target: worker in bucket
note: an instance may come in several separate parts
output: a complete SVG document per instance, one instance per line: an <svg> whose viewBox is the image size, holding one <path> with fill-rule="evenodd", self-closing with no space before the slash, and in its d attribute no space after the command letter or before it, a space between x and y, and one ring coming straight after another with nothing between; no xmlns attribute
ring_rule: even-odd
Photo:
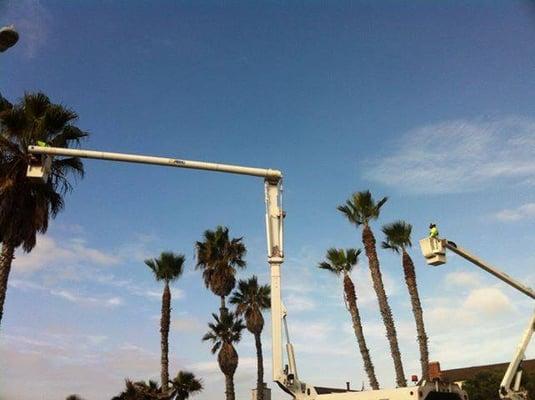
<svg viewBox="0 0 535 400"><path fill-rule="evenodd" d="M438 229L434 223L431 223L429 226L429 237L434 238L438 238L439 234Z"/></svg>
<svg viewBox="0 0 535 400"><path fill-rule="evenodd" d="M433 250L437 250L438 246L438 236L439 234L438 229L434 223L431 223L429 226L429 237L432 239L436 239L434 240L430 240L430 243L433 249Z"/></svg>

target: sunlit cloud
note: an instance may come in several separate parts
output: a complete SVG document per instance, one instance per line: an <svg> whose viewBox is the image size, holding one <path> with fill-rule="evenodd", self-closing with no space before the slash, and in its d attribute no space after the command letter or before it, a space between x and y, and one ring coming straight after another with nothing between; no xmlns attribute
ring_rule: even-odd
<svg viewBox="0 0 535 400"><path fill-rule="evenodd" d="M392 151L369 161L364 165L364 178L395 188L402 192L417 194L430 194L453 193L477 191L497 183L509 185L527 183L535 173L535 120L521 117L507 117L491 120L456 120L423 126L402 134Z"/></svg>
<svg viewBox="0 0 535 400"><path fill-rule="evenodd" d="M516 208L508 209L504 209L496 213L494 216L497 220L504 222L513 222L525 220L529 220L535 218L535 203L526 203Z"/></svg>

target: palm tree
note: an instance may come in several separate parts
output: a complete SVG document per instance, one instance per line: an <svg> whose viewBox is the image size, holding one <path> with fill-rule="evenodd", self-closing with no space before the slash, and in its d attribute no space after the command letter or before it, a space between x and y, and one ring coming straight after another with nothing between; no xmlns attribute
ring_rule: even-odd
<svg viewBox="0 0 535 400"><path fill-rule="evenodd" d="M212 354L218 353L218 362L220 369L225 376L226 390L226 400L235 400L235 394L233 377L238 365L239 358L233 344L239 342L241 338L241 333L244 328L243 321L231 312L226 312L220 317L212 313L215 323L208 323L210 329L202 338L203 341L211 341L213 344L211 350Z"/></svg>
<svg viewBox="0 0 535 400"><path fill-rule="evenodd" d="M264 325L264 320L262 311L270 308L270 285L259 285L256 276L252 276L249 280L240 280L238 284L238 288L230 299L230 303L236 305L236 314L244 316L247 328L254 336L257 355L257 400L263 400L264 389L263 374L264 376L263 363L263 359L261 339L261 335Z"/></svg>
<svg viewBox="0 0 535 400"><path fill-rule="evenodd" d="M412 226L404 221L397 221L392 223L384 225L382 230L385 235L385 241L382 242L382 247L386 249L390 249L397 253L402 255L402 264L405 280L409 293L413 314L415 319L420 353L420 358L422 373L422 378L428 380L428 367L429 361L428 340L425 329L422 308L419 296L414 265L412 259L408 253L407 248L412 246L411 237Z"/></svg>
<svg viewBox="0 0 535 400"><path fill-rule="evenodd" d="M67 400L84 400L79 395L75 394L73 394L69 395L66 399Z"/></svg>
<svg viewBox="0 0 535 400"><path fill-rule="evenodd" d="M406 382L398 342L396 330L391 310L384 287L379 261L376 250L376 241L369 223L379 218L380 210L387 200L386 196L377 203L373 198L369 190L354 193L350 199L343 205L337 207L338 210L344 214L351 223L358 227L362 227L362 240L368 260L369 267L374 289L377 297L380 311L386 330L387 339L388 339L395 369L397 386L401 387L406 387Z"/></svg>
<svg viewBox="0 0 535 400"><path fill-rule="evenodd" d="M173 389L174 400L187 400L189 396L200 392L203 390L202 380L196 378L192 372L184 371L180 371L177 375L171 382Z"/></svg>
<svg viewBox="0 0 535 400"><path fill-rule="evenodd" d="M344 298L346 307L351 316L354 331L363 361L365 371L367 373L370 385L373 390L379 390L379 384L375 374L375 370L366 343L357 302L355 287L349 274L358 262L358 257L361 253L361 249L340 249L332 248L327 251L326 257L326 261L321 262L317 267L330 271L338 276L343 275Z"/></svg>
<svg viewBox="0 0 535 400"><path fill-rule="evenodd" d="M246 264L243 258L246 253L246 249L241 237L229 239L229 231L227 227L218 226L214 231L208 229L204 233L204 240L201 242L196 242L197 258L196 269L202 269L205 286L210 289L213 293L221 298L220 317L228 312L225 302L225 297L229 295L235 287L236 281L235 276L237 268L245 268Z"/></svg>
<svg viewBox="0 0 535 400"><path fill-rule="evenodd" d="M171 295L169 283L176 280L182 275L185 256L181 254L175 254L171 252L162 252L159 258L145 260L145 264L152 270L157 281L164 281L164 288L162 296L161 321L160 325L161 339L161 384L163 389L167 391L169 378L168 365L168 342L170 322L171 304Z"/></svg>
<svg viewBox="0 0 535 400"><path fill-rule="evenodd" d="M30 252L35 246L37 233L46 233L50 219L55 217L64 207L64 195L72 189L69 177L83 177L83 164L79 158L54 158L51 168L51 172L46 182L36 183L25 177L29 163L35 157L28 153L28 146L41 142L56 147L67 147L78 144L81 139L88 135L73 124L77 118L77 113L61 105L52 103L44 93L26 93L19 104L13 105L3 99L0 102L0 233L2 245L0 256L0 323L2 318L8 280L15 249L21 246L25 252Z"/></svg>
<svg viewBox="0 0 535 400"><path fill-rule="evenodd" d="M149 380L147 384L143 381L133 382L126 378L125 383L126 389L118 395L113 397L112 400L173 400L168 393L162 393L161 389L155 381Z"/></svg>

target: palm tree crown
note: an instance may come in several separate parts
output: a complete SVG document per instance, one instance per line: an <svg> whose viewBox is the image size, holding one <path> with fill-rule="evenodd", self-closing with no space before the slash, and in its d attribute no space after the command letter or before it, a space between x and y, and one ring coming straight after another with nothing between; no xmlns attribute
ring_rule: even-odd
<svg viewBox="0 0 535 400"><path fill-rule="evenodd" d="M20 104L12 105L3 99L0 103L0 234L2 241L16 247L22 245L25 251L31 251L36 243L36 234L47 232L49 217L54 218L62 209L64 205L62 196L73 188L68 177L83 177L84 171L80 158L54 158L47 183L34 183L27 179L26 174L28 165L33 156L28 153L28 146L40 141L55 147L67 147L78 144L80 140L88 135L73 124L77 118L77 113L61 105L51 103L50 99L42 93L35 94L25 94Z"/></svg>
<svg viewBox="0 0 535 400"><path fill-rule="evenodd" d="M41 93L24 95L22 101L14 106L0 96L0 239L2 243L2 250L0 254L0 322L1 322L11 266L16 248L22 245L24 251L29 252L35 247L37 234L47 232L50 217L54 219L64 206L63 196L72 189L70 177L83 177L84 171L83 164L79 158L71 157L66 158L54 157L51 163L51 169L46 182L34 182L28 179L26 175L28 166L37 158L28 152L28 146L41 142L56 147L68 147L78 144L87 134L74 125L78 114L62 105L52 103L47 96Z"/></svg>
<svg viewBox="0 0 535 400"><path fill-rule="evenodd" d="M238 318L234 313L230 312L220 317L213 313L212 315L216 323L208 323L209 331L203 336L202 340L212 342L211 352L214 354L225 344L233 344L239 342L241 339L241 332L245 327L241 318Z"/></svg>
<svg viewBox="0 0 535 400"><path fill-rule="evenodd" d="M342 249L330 248L327 252L326 257L326 261L319 263L318 267L332 272L338 275L345 273L350 273L353 268L358 262L358 257L362 251L359 249L350 248L346 250Z"/></svg>
<svg viewBox="0 0 535 400"><path fill-rule="evenodd" d="M258 280L256 276L253 276L247 280L240 280L238 284L238 288L230 299L230 303L236 305L236 313L245 317L247 328L251 333L260 333L263 327L263 318L261 313L262 311L270 308L270 285L259 285Z"/></svg>
<svg viewBox="0 0 535 400"><path fill-rule="evenodd" d="M159 258L149 259L145 260L145 264L153 271L155 277L158 281L162 280L168 282L174 281L182 275L185 258L184 254L177 254L170 252L162 252Z"/></svg>
<svg viewBox="0 0 535 400"><path fill-rule="evenodd" d="M173 393L176 397L176 400L184 400L189 399L190 395L198 393L203 390L203 385L201 379L197 379L192 372L184 371L180 371L177 375L171 382L173 389Z"/></svg>
<svg viewBox="0 0 535 400"><path fill-rule="evenodd" d="M390 249L394 251L399 254L403 250L407 248L412 246L411 239L412 225L403 221L396 221L392 223L382 226L382 230L385 235L385 241L382 242L382 248L386 249Z"/></svg>
<svg viewBox="0 0 535 400"><path fill-rule="evenodd" d="M371 192L368 190L354 193L350 199L343 205L337 207L337 209L345 215L350 222L356 224L357 226L362 225L367 225L370 221L375 220L379 217L380 209L386 202L388 198L384 197L378 202L376 203L372 196Z"/></svg>
<svg viewBox="0 0 535 400"><path fill-rule="evenodd" d="M247 265L244 259L246 252L245 246L242 242L243 238L229 238L229 231L227 227L218 226L215 231L209 230L204 231L204 240L201 242L196 242L197 256L197 260L196 269L201 269L203 274L203 279L206 287L210 289L215 294L221 297L221 313L227 312L224 298L229 295L234 288L236 283L235 275L238 268L243 268Z"/></svg>
<svg viewBox="0 0 535 400"><path fill-rule="evenodd" d="M228 296L235 285L235 274L237 268L244 268L246 265L244 258L246 251L245 245L241 242L243 238L229 238L229 231L227 227L218 226L215 231L209 230L204 231L204 241L200 242L196 242L197 256L197 262L196 269L202 269L203 273L203 277L206 287L211 289L216 295L223 296Z"/></svg>

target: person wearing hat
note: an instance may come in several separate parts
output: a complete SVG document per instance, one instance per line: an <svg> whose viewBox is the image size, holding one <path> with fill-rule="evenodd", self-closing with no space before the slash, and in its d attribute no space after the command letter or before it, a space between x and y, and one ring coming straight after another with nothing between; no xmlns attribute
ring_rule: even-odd
<svg viewBox="0 0 535 400"><path fill-rule="evenodd" d="M429 226L429 237L432 238L438 238L439 234L438 229L434 223L431 223Z"/></svg>

